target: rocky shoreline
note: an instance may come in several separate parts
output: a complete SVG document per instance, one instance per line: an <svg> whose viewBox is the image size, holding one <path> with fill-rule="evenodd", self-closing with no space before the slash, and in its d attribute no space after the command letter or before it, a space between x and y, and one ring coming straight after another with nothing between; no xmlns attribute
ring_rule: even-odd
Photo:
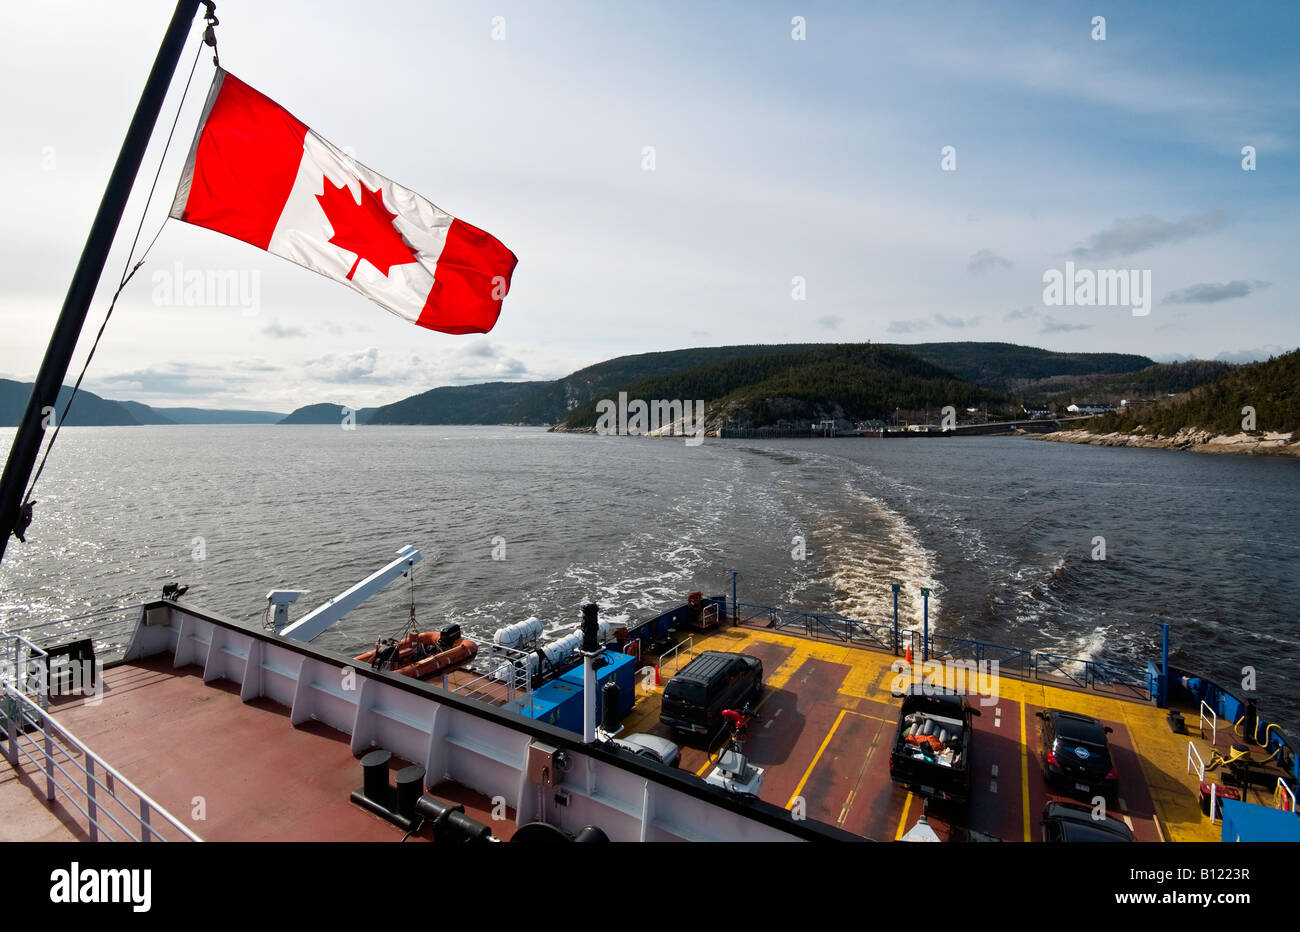
<svg viewBox="0 0 1300 932"><path fill-rule="evenodd" d="M1300 456L1300 436L1294 433L1272 432L1225 434L1213 434L1208 431L1189 427L1167 436L1115 432L1100 434L1081 429L1058 431L1042 435L1038 439L1048 441L1108 446L1187 450L1211 453L1289 455Z"/></svg>

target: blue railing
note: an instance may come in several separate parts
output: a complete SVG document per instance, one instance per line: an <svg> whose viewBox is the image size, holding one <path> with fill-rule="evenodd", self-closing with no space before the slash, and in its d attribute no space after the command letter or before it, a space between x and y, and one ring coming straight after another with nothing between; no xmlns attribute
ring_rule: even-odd
<svg viewBox="0 0 1300 932"><path fill-rule="evenodd" d="M898 653L894 625L865 622L841 616L806 612L748 603L740 602L734 604L741 614L749 612L749 616L738 621L750 624L767 618L766 627L776 629L797 628L807 637L818 639L830 639L845 643L865 644L890 653Z"/></svg>
<svg viewBox="0 0 1300 932"><path fill-rule="evenodd" d="M1033 653L1027 650L974 639L932 634L929 638L928 659L933 660L941 659L970 660L980 663L998 663L998 675L1010 675L1028 679L1033 673Z"/></svg>
<svg viewBox="0 0 1300 932"><path fill-rule="evenodd" d="M910 645L917 660L996 662L998 675L1040 680L1087 690L1146 701L1156 696L1159 675L1152 676L1153 664L1146 669L1107 662L1034 651L971 638L931 634L927 639L923 633L897 628L897 623L871 623L835 615L808 612L753 603L733 601L730 614L734 622L742 625L788 631L792 629L809 638L859 645L901 656Z"/></svg>
<svg viewBox="0 0 1300 932"><path fill-rule="evenodd" d="M1040 652L1035 655L1035 679L1049 680L1090 690L1146 700L1153 696L1150 671L1108 662L1075 658L1062 655Z"/></svg>

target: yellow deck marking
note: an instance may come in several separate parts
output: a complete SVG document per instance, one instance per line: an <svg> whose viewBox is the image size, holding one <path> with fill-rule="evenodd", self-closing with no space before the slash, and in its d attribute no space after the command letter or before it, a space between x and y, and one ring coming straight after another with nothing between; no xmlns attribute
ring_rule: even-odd
<svg viewBox="0 0 1300 932"><path fill-rule="evenodd" d="M1025 703L1020 701L1020 745L1022 779L1021 783L1022 797L1023 835L1024 842L1031 842L1030 811L1029 782L1026 713Z"/></svg>
<svg viewBox="0 0 1300 932"><path fill-rule="evenodd" d="M841 709L836 719L793 792L785 808L790 809L802 791L811 774L830 742L844 716L848 710Z"/></svg>
<svg viewBox="0 0 1300 932"><path fill-rule="evenodd" d="M901 840L905 830L907 818L911 803L914 795L909 791L906 798L895 835L895 841Z"/></svg>
<svg viewBox="0 0 1300 932"><path fill-rule="evenodd" d="M850 709L843 709L841 714L846 713L888 724L895 724L894 720L887 719Z"/></svg>
<svg viewBox="0 0 1300 932"><path fill-rule="evenodd" d="M1172 733L1165 720L1165 711L1148 702L1079 690L1046 679L994 676L994 695L1006 702L1021 703L1020 743L1023 838L1032 840L1035 827L1030 807L1027 705L1045 708L1062 708L1124 725L1128 733L1141 776L1155 809L1152 819L1157 835L1167 841L1219 841L1222 830L1200 812L1195 776L1184 773L1189 736ZM792 649L785 661L767 675L764 701L777 691L798 692L797 684L787 685L803 663L811 658L848 667L838 690L840 709L862 699L883 704L896 712L899 698L889 695L891 665L898 659L886 652L809 640L773 629L732 627L694 634L696 651L715 649L744 652L753 645L768 644ZM630 731L650 730L658 724L660 689L648 695L639 695L632 715L625 722ZM1135 774L1132 787L1123 786L1125 798L1135 803L1140 784ZM892 725L894 719L868 715L850 708L845 711ZM703 776L715 762L711 752L697 775ZM1206 742L1199 740L1193 727L1190 739L1205 754Z"/></svg>

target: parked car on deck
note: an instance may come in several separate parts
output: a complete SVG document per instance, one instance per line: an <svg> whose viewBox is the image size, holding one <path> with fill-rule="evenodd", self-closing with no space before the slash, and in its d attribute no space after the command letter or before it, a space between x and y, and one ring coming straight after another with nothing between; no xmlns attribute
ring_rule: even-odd
<svg viewBox="0 0 1300 932"><path fill-rule="evenodd" d="M661 700L661 722L675 730L692 732L713 736L725 725L721 713L727 709L739 710L748 705L756 705L762 692L763 678L762 662L758 658L739 653L715 651L703 651L692 660L666 683Z"/></svg>
<svg viewBox="0 0 1300 932"><path fill-rule="evenodd" d="M1053 801L1045 806L1042 819L1042 837L1044 842L1133 842L1133 831L1120 820L1110 817L1096 818L1092 808L1078 803Z"/></svg>
<svg viewBox="0 0 1300 932"><path fill-rule="evenodd" d="M1107 738L1113 730L1096 718L1058 709L1047 709L1036 714L1042 721L1042 755L1045 778L1048 784L1067 794L1091 797L1100 795L1113 804L1117 799L1118 781Z"/></svg>
<svg viewBox="0 0 1300 932"><path fill-rule="evenodd" d="M612 739L614 745L630 753L657 761L671 767L678 767L680 760L680 750L677 744L667 738L645 733L636 733Z"/></svg>

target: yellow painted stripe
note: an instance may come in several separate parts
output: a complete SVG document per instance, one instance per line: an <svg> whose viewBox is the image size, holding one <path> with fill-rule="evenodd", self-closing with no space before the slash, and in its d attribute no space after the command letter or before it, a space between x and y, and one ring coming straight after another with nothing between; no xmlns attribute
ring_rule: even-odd
<svg viewBox="0 0 1300 932"><path fill-rule="evenodd" d="M909 791L906 798L895 835L895 841L900 841L906 828L908 814L913 797L913 793Z"/></svg>
<svg viewBox="0 0 1300 932"><path fill-rule="evenodd" d="M709 752L709 754L704 765L696 771L696 776L699 777L703 776L710 768L713 764L713 759L712 752Z"/></svg>
<svg viewBox="0 0 1300 932"><path fill-rule="evenodd" d="M1031 841L1031 832L1028 761L1026 710L1023 700L1019 701L1021 715L1020 728L1020 738L1022 807L1023 825L1023 839L1026 843Z"/></svg>
<svg viewBox="0 0 1300 932"><path fill-rule="evenodd" d="M801 793L814 768L829 744L847 710L841 709L836 719L796 787L785 808L790 809Z"/></svg>
<svg viewBox="0 0 1300 932"><path fill-rule="evenodd" d="M860 712L850 709L844 709L843 712L865 718L888 724L894 724L896 720L888 719Z"/></svg>

